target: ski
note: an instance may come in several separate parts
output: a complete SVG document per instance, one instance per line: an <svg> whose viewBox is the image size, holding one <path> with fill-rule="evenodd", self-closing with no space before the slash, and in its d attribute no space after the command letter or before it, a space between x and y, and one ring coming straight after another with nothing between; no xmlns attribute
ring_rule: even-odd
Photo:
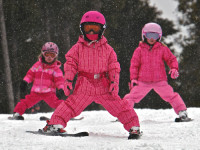
<svg viewBox="0 0 200 150"><path fill-rule="evenodd" d="M83 117L79 117L81 118L73 118L69 119L72 121L81 120L85 118Z"/></svg>
<svg viewBox="0 0 200 150"><path fill-rule="evenodd" d="M41 116L40 119L40 121L43 121L50 120L50 118L43 116ZM81 118L72 118L71 121L81 120L85 118L83 117L79 117Z"/></svg>
<svg viewBox="0 0 200 150"><path fill-rule="evenodd" d="M117 119L113 121L110 122L119 122L119 120Z"/></svg>
<svg viewBox="0 0 200 150"><path fill-rule="evenodd" d="M59 133L55 132L47 133L43 132L40 128L38 131L25 131L28 133L36 134L48 136L54 136L69 137L80 137L89 136L89 133L87 132L80 132L72 134L64 133Z"/></svg>
<svg viewBox="0 0 200 150"><path fill-rule="evenodd" d="M175 122L189 122L194 120L190 118L183 119L179 118L175 118Z"/></svg>
<svg viewBox="0 0 200 150"><path fill-rule="evenodd" d="M24 117L22 116L15 117L11 116L10 117L9 115L8 120L24 120Z"/></svg>
<svg viewBox="0 0 200 150"><path fill-rule="evenodd" d="M41 120L39 121L43 121L50 120L50 118L43 116L42 115L39 119Z"/></svg>

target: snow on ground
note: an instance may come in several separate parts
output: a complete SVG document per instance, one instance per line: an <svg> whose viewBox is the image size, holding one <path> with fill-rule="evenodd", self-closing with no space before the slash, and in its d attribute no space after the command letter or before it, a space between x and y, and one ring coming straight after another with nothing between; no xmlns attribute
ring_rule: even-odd
<svg viewBox="0 0 200 150"><path fill-rule="evenodd" d="M177 123L174 122L176 115L172 109L161 109L157 110L151 109L135 109L140 119L141 129L143 132L143 136L138 140L127 140L128 133L119 122L111 122L117 120L106 111L85 111L79 116L77 118L84 116L84 119L80 121L69 121L68 125L65 129L70 133L73 133L81 131L88 131L91 136L79 138L75 137L55 137L31 134L24 131L29 130L37 130L45 126L45 121L39 121L39 116L45 116L50 117L52 113L24 114L25 119L24 121L8 120L7 118L11 114L0 114L0 149L3 150L134 150L196 150L200 149L200 135L199 137L200 129L200 108L188 108L189 117L194 118L193 122Z"/></svg>

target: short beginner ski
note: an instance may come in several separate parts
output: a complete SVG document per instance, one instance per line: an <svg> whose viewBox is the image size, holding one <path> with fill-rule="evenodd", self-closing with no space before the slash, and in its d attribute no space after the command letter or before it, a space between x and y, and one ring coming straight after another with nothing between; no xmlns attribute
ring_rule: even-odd
<svg viewBox="0 0 200 150"><path fill-rule="evenodd" d="M64 133L50 132L51 133L46 132L48 133L43 132L40 128L38 131L25 131L28 133L36 134L48 136L55 136L70 137L80 137L89 136L89 133L87 132L80 132L72 134Z"/></svg>
<svg viewBox="0 0 200 150"><path fill-rule="evenodd" d="M40 121L43 121L50 120L50 118L43 116L41 116L40 119ZM79 117L81 118L72 118L71 121L81 120L85 118L83 117Z"/></svg>
<svg viewBox="0 0 200 150"><path fill-rule="evenodd" d="M12 117L14 116L10 116L9 115L8 120L24 120L24 117L22 116Z"/></svg>
<svg viewBox="0 0 200 150"><path fill-rule="evenodd" d="M194 120L190 118L183 119L179 118L175 118L175 122L189 122Z"/></svg>

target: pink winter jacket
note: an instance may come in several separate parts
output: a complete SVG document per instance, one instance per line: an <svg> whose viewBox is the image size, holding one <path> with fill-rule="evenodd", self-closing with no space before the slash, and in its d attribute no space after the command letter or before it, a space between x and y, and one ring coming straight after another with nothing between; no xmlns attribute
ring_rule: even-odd
<svg viewBox="0 0 200 150"><path fill-rule="evenodd" d="M64 89L64 82L63 73L59 67L61 66L61 62L59 61L55 61L53 64L49 65L42 63L41 57L29 70L23 80L24 80L29 83L33 82L33 85L31 90L32 92L41 93L56 92L56 88L60 89Z"/></svg>
<svg viewBox="0 0 200 150"><path fill-rule="evenodd" d="M113 82L119 83L119 79L120 65L118 61L117 60L117 56L115 52L111 46L107 43L107 39L103 36L98 42L89 43L83 39L82 34L79 38L78 42L71 48L65 56L66 58L66 62L64 65L64 70L65 74L64 76L65 80L73 80L75 75L80 72L83 72L95 74L106 72L108 74L108 78L104 78L96 80L92 79L89 79L85 77L81 76L78 75L78 78L76 82L76 86L74 92L75 93L79 93L91 95L95 95L107 93L109 87L110 81L115 81Z"/></svg>
<svg viewBox="0 0 200 150"><path fill-rule="evenodd" d="M163 81L163 80L167 81L167 77L165 67L164 60L170 68L171 69L173 68L178 70L178 63L176 58L172 53L168 47L159 42L156 42L152 48L150 50L150 46L147 44L143 42L141 42L140 41L139 46L134 52L131 60L130 71L130 80L134 79L137 80L147 82L152 82Z"/></svg>

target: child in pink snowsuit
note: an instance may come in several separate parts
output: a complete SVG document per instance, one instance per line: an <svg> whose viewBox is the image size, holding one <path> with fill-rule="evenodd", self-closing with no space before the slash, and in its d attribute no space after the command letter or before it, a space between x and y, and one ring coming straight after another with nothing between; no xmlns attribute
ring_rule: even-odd
<svg viewBox="0 0 200 150"><path fill-rule="evenodd" d="M24 91L29 83L33 82L33 85L30 94L25 96L25 99L21 99L14 109L14 118L17 119L23 119L21 115L23 115L26 109L30 108L40 101L43 100L52 108L56 108L63 100L59 100L60 97L61 99L64 95L64 79L63 74L60 68L61 64L61 62L57 60L58 52L58 48L56 44L52 42L47 42L42 48L41 52L41 56L39 57L39 61L36 62L27 73L23 80L23 81L20 87L21 87L21 91ZM56 88L60 90L57 91L57 97L56 94Z"/></svg>
<svg viewBox="0 0 200 150"><path fill-rule="evenodd" d="M142 37L143 41L139 43L139 47L134 51L131 61L130 72L130 78L131 82L130 89L131 90L129 94L125 95L124 99L128 100L133 107L135 103L139 103L152 89L159 94L161 98L167 102L168 101L178 115L183 119L187 118L186 106L178 93L174 92L172 87L167 83L167 78L164 61L165 61L170 68L171 79L175 79L179 76L178 69L178 63L176 57L172 53L168 47L160 42L162 35L162 30L159 24L153 23L147 23L142 30Z"/></svg>
<svg viewBox="0 0 200 150"><path fill-rule="evenodd" d="M69 96L65 102L58 106L52 116L50 121L47 126L42 130L45 132L57 132L61 133L65 132L64 128L69 120L79 115L87 106L93 102L100 104L112 115L118 118L121 123L123 124L125 129L130 132L129 139L138 138L139 134L139 125L138 116L132 108L128 101L122 99L118 96L119 84L120 65L117 59L116 54L112 47L108 44L106 39L103 35L105 28L106 28L104 16L100 13L96 11L89 11L83 15L80 24L80 28L83 35L80 36L78 41L68 52L65 56L66 58L66 62L64 65L65 76L64 77L65 81L64 90L66 95ZM76 74L79 74L76 83L75 88L72 94L70 95L72 88L72 82Z"/></svg>

